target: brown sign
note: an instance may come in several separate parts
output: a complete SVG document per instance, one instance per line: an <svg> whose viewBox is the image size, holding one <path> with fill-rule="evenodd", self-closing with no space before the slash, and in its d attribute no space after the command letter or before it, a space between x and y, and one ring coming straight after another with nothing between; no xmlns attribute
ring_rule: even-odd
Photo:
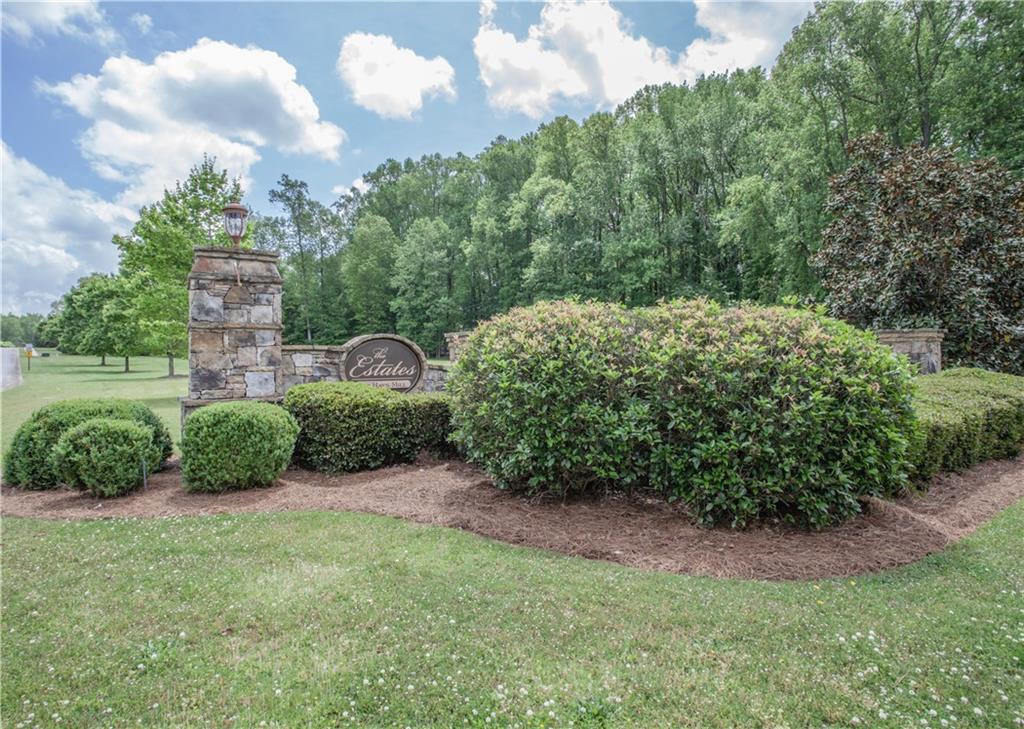
<svg viewBox="0 0 1024 729"><path fill-rule="evenodd" d="M348 351L343 363L345 379L365 383L372 386L386 388L405 392L414 389L420 383L424 364L422 356L412 342L390 335L385 336L371 335L353 340L346 347L353 345Z"/></svg>

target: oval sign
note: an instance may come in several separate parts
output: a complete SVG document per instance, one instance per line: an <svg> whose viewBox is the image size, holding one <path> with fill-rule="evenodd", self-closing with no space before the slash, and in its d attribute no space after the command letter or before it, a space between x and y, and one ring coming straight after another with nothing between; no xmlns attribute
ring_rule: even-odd
<svg viewBox="0 0 1024 729"><path fill-rule="evenodd" d="M414 343L392 335L369 335L351 341L343 364L345 380L361 382L374 386L405 392L412 390L418 386L422 376L424 364L423 357Z"/></svg>

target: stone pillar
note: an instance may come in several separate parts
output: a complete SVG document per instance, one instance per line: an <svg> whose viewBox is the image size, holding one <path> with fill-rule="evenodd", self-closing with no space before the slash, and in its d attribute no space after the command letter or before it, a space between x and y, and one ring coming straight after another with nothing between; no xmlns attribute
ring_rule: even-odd
<svg viewBox="0 0 1024 729"><path fill-rule="evenodd" d="M880 342L889 346L897 353L905 355L918 366L922 374L931 374L941 371L941 343L944 337L944 330L938 329L905 329L903 330L879 330L875 332Z"/></svg>
<svg viewBox="0 0 1024 729"><path fill-rule="evenodd" d="M189 296L189 395L182 400L182 423L190 412L209 403L244 399L279 400L283 392L281 371L282 321L281 310L282 280L276 264L279 255L275 253L219 247L195 248L194 263L188 280Z"/></svg>
<svg viewBox="0 0 1024 729"><path fill-rule="evenodd" d="M471 332L467 331L445 333L444 336L448 347L449 359L453 363L457 361L461 350Z"/></svg>

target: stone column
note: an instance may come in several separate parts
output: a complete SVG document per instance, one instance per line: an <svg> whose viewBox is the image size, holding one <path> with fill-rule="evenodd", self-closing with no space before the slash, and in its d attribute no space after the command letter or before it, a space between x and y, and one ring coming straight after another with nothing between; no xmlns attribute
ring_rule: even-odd
<svg viewBox="0 0 1024 729"><path fill-rule="evenodd" d="M448 348L450 362L457 362L462 349L471 333L471 331L447 332L444 335Z"/></svg>
<svg viewBox="0 0 1024 729"><path fill-rule="evenodd" d="M931 374L941 371L941 343L944 337L945 331L940 329L900 329L896 330L877 330L875 333L881 343L888 345L897 353L907 356L911 362L917 365L922 374Z"/></svg>
<svg viewBox="0 0 1024 729"><path fill-rule="evenodd" d="M189 278L189 396L182 400L182 422L194 409L210 403L244 399L279 400L283 392L281 369L282 323L281 310L282 280L276 264L278 257L275 253L219 247L195 248L194 262Z"/></svg>

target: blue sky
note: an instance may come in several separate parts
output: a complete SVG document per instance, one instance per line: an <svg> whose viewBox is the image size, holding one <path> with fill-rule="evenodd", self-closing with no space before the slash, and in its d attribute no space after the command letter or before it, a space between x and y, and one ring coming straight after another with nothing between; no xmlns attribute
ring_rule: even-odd
<svg viewBox="0 0 1024 729"><path fill-rule="evenodd" d="M599 2L496 3L474 3L5 3L2 10L3 312L44 311L82 275L117 267L110 235L129 228L139 207L155 200L207 152L245 182L247 204L262 212L274 212L266 196L282 172L306 180L315 196L327 203L388 157L401 158L435 152L476 154L498 135L519 136L561 113L580 118L595 110L611 108L645 83L690 82L700 74L756 65L769 67L794 26L808 13L810 3L619 3Z"/></svg>

